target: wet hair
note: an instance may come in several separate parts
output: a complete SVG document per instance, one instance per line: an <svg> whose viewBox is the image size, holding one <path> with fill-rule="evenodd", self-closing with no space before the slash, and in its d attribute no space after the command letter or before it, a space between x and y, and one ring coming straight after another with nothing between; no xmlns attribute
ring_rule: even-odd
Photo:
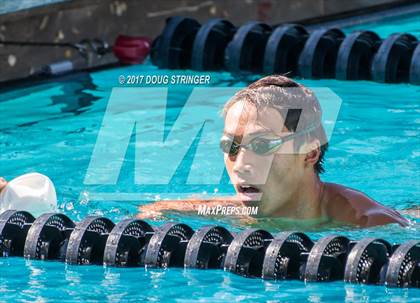
<svg viewBox="0 0 420 303"><path fill-rule="evenodd" d="M294 139L294 146L295 150L311 139L317 139L321 142L319 159L314 166L315 173L320 174L324 172L324 156L328 148L328 144L325 132L321 122L322 112L319 102L312 91L300 84L287 77L279 75L273 75L262 78L236 93L225 105L223 109L223 116L226 117L227 112L232 105L240 101L244 101L248 104L255 106L257 113L260 108L273 108L277 110L284 119L284 126L288 131L293 132L310 129L307 134L298 137Z"/></svg>

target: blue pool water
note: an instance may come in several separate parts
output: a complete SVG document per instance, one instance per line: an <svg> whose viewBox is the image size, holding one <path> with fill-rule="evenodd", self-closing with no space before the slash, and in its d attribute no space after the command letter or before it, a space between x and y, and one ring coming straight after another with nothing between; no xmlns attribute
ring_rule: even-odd
<svg viewBox="0 0 420 303"><path fill-rule="evenodd" d="M149 186L145 189L133 183L134 142L130 143L117 185L88 185L83 183L112 89L119 86L118 77L122 74L180 74L176 71L159 70L148 64L68 77L63 80L43 83L0 92L0 175L10 179L25 173L35 171L48 175L57 187L60 210L76 221L88 215L104 215L115 221L134 216L139 205L182 191L199 193L232 190L223 178L217 186L185 184L184 174L188 174L191 152L178 170L178 178L173 178L168 185ZM123 302L144 300L189 302L198 300L213 302L240 301L337 302L420 302L420 289L390 289L380 286L358 286L341 283L305 283L298 281L275 282L244 278L221 271L204 271L179 269L157 270L104 268L100 266L71 266L58 262L27 261L21 258L0 258L0 302L60 302L94 301ZM343 184L362 191L383 204L401 210L419 207L420 181L418 175L420 164L420 87L406 84L381 84L367 81L301 80L303 84L312 87L328 87L343 100L326 159L324 180ZM326 228L318 230L303 229L313 240L332 233L344 234L355 240L370 236L380 237L393 243L420 238L420 219L411 218L413 223L407 228L391 225L366 229ZM235 231L245 227L238 222L174 214L150 223L158 225L167 220L181 220L196 229L208 223L221 224ZM211 73L213 86L242 86L247 83L235 80L227 73ZM99 198L95 193L139 193L143 198L133 202ZM167 119L174 120L181 108L182 95L175 93ZM286 230L272 220L265 220L259 224L273 233ZM220 155L212 154L199 165L198 170L209 170ZM157 131L153 121L160 109L152 106L147 115L151 122L150 132ZM161 165L168 165L171 159L163 158L157 163L149 163L151 173ZM420 25L417 18L413 26L409 18L405 25L403 19L398 31ZM219 111L222 104L205 104L206 110ZM380 32L384 25L379 24L365 27ZM179 91L187 91L187 87L179 87Z"/></svg>
<svg viewBox="0 0 420 303"><path fill-rule="evenodd" d="M410 33L420 39L420 14L417 12L412 14L406 15L403 18L399 17L390 17L366 24L365 23L352 26L345 29L346 33L356 30L360 30L371 29L378 33L381 38L385 38L394 33Z"/></svg>

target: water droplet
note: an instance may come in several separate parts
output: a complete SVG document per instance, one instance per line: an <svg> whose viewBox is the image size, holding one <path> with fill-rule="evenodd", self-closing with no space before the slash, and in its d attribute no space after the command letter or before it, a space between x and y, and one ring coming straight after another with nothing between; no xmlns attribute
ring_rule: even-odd
<svg viewBox="0 0 420 303"><path fill-rule="evenodd" d="M72 202L67 202L69 203L66 203L65 207L67 211L70 211L74 209L74 206Z"/></svg>
<svg viewBox="0 0 420 303"><path fill-rule="evenodd" d="M87 205L89 202L89 192L85 191L84 190L81 194L80 204L83 205Z"/></svg>

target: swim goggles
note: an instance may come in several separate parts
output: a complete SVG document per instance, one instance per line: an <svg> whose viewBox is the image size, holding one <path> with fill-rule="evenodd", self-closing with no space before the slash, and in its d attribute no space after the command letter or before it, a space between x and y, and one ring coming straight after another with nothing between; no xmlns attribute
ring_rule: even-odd
<svg viewBox="0 0 420 303"><path fill-rule="evenodd" d="M234 141L232 137L226 135L222 136L220 143L220 147L223 152L229 154L229 156L236 156L239 152L241 147L250 150L259 155L268 155L274 153L282 144L295 138L309 133L317 128L321 124L317 124L302 131L289 135L279 138L273 139L269 139L258 137L254 138L247 144L239 144Z"/></svg>

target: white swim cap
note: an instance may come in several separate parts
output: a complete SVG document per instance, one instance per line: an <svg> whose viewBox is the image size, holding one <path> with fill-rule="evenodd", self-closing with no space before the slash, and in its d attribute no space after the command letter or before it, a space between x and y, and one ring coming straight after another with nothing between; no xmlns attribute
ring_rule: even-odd
<svg viewBox="0 0 420 303"><path fill-rule="evenodd" d="M0 213L10 209L19 210L24 210L29 212L35 216L38 216L43 213L50 212L55 212L57 209L57 197L54 185L48 177L38 173L32 173L28 174L25 174L10 181L0 194Z"/></svg>

